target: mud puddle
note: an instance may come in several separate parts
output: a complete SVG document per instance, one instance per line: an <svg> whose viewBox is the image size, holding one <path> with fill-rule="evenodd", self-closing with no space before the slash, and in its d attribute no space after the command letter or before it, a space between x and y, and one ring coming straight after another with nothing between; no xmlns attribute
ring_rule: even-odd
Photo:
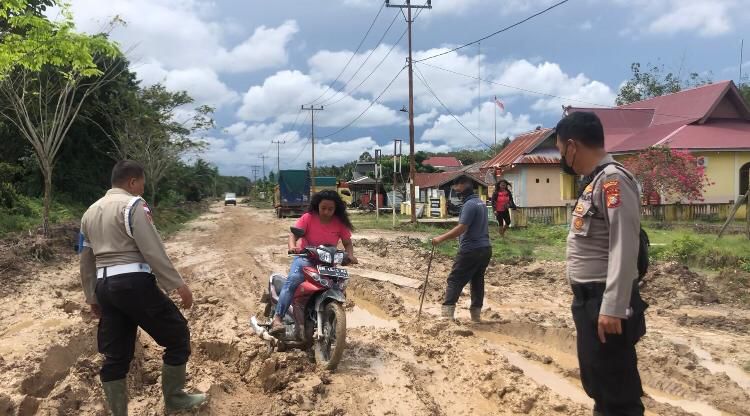
<svg viewBox="0 0 750 416"><path fill-rule="evenodd" d="M671 405L682 409L688 412L695 413L704 416L720 416L731 415L721 411L704 402L689 400L665 395L665 393L658 392L644 386L644 390L650 397L659 402Z"/></svg>
<svg viewBox="0 0 750 416"><path fill-rule="evenodd" d="M366 300L359 298L352 298L354 305L351 310L347 310L347 327L366 327L390 329L399 329L399 322L391 318L375 304Z"/></svg>

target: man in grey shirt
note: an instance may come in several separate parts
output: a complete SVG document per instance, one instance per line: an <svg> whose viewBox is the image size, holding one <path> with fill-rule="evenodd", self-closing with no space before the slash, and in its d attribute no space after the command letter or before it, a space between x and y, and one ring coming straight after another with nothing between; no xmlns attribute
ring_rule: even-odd
<svg viewBox="0 0 750 416"><path fill-rule="evenodd" d="M637 185L632 175L606 153L604 146L604 131L599 119L594 113L576 112L565 117L557 126L557 146L561 154L561 166L566 173L585 176L587 180L573 210L567 244L567 272L574 296L572 311L577 333L577 346L581 380L585 391L594 401L594 415L644 415L644 409L641 399L643 392L638 370L635 344L645 332L644 310L647 306L640 297L637 282L638 276L637 261L639 250L640 212L640 199Z"/></svg>
<svg viewBox="0 0 750 416"><path fill-rule="evenodd" d="M491 247L489 238L487 206L474 192L474 182L469 176L461 176L455 180L453 189L463 196L463 202L458 225L446 233L432 239L432 245L438 245L445 241L460 236L459 251L455 259L452 270L448 277L445 298L442 308L442 316L449 319L454 319L455 306L463 289L467 283L471 283L471 304L470 311L472 321L479 322L481 318L481 309L483 305L484 291L484 276L491 257Z"/></svg>

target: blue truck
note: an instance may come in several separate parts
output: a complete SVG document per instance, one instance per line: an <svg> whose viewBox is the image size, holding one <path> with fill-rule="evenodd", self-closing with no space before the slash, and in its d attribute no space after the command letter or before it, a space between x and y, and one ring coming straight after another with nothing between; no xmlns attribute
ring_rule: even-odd
<svg viewBox="0 0 750 416"><path fill-rule="evenodd" d="M309 204L310 194L310 178L309 171L305 170L280 170L278 177L278 184L276 187L274 195L274 206L277 218L281 218L294 215L300 215L304 213Z"/></svg>

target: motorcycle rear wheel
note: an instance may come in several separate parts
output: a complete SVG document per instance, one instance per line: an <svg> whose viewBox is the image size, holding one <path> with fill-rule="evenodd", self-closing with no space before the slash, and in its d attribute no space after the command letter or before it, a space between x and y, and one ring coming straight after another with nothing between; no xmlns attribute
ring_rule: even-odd
<svg viewBox="0 0 750 416"><path fill-rule="evenodd" d="M324 309L323 316L317 317L323 320L322 326L323 332L321 339L315 341L314 349L316 362L321 367L327 370L334 370L341 360L346 344L346 317L344 309L340 303L336 302L329 302Z"/></svg>

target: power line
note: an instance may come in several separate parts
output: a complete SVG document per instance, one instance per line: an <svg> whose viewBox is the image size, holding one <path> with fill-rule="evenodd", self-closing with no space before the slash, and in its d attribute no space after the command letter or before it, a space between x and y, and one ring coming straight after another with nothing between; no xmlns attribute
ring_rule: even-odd
<svg viewBox="0 0 750 416"><path fill-rule="evenodd" d="M563 0L543 10L532 15L509 26L503 28L484 37L449 50L424 58L413 61L416 63L424 61L448 54L475 44L495 36L501 33L505 32L522 24L555 8L567 3L570 0Z"/></svg>
<svg viewBox="0 0 750 416"><path fill-rule="evenodd" d="M344 84L341 88L336 91L333 95L325 100L320 104L325 105L329 102L341 92L343 91L362 69L369 60L374 53L381 44L388 33L396 21L399 13L395 13L394 17L384 33L365 59L360 65L357 69L352 75Z"/></svg>
<svg viewBox="0 0 750 416"><path fill-rule="evenodd" d="M474 137L478 141L485 146L490 149L492 149L492 147L486 143L468 128L462 123L440 99L434 91L429 85L421 71L417 66L414 66L417 72L416 74L418 79L420 80L427 89L440 104L456 122ZM478 110L481 111L481 105Z"/></svg>
<svg viewBox="0 0 750 416"><path fill-rule="evenodd" d="M570 98L528 89L481 78L471 75L458 72L442 67L427 63L420 62L420 65L424 65L460 76L504 87L537 95L568 101L576 102L606 109L633 110L644 110L641 108L623 108L615 106L590 102L578 99ZM678 115L666 113L655 112L652 114L663 116L684 119L695 119L695 115Z"/></svg>
<svg viewBox="0 0 750 416"><path fill-rule="evenodd" d="M331 88L339 79L344 72L348 67L364 43L385 7L384 3L379 10L359 44L345 65L333 81L329 83L327 88L321 95L311 102L311 105L314 104L328 92Z"/></svg>
<svg viewBox="0 0 750 416"><path fill-rule="evenodd" d="M323 139L331 137L335 135L348 128L361 118L369 109L377 103L382 96L391 86L406 67L402 67L401 69L375 99L370 103L368 107L363 110L360 114L351 121L341 128L330 134L323 136L319 137L319 139Z"/></svg>

